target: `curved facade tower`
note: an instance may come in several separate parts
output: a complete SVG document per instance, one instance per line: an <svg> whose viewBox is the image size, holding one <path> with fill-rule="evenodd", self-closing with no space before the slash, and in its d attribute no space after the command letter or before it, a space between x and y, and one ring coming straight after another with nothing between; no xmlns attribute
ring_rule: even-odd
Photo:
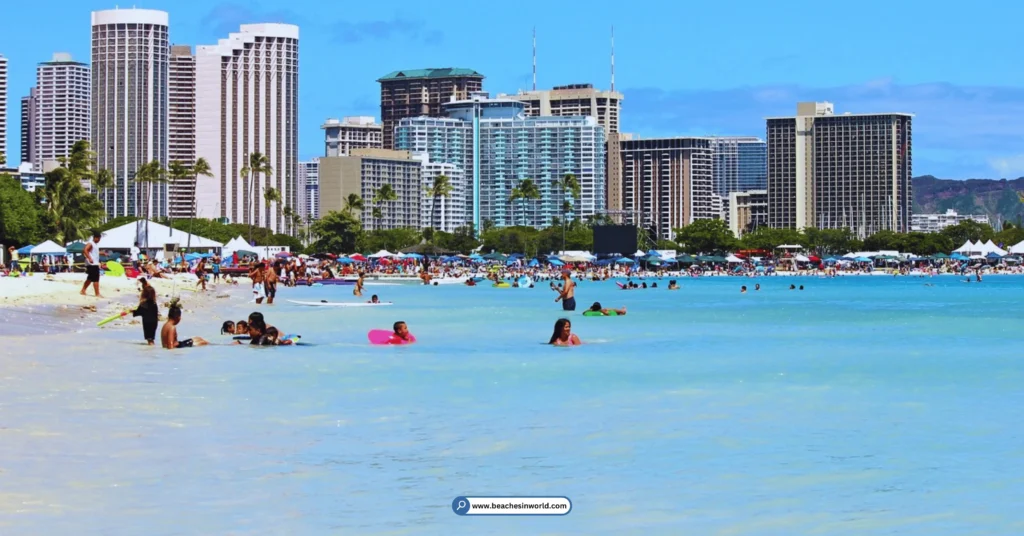
<svg viewBox="0 0 1024 536"><path fill-rule="evenodd" d="M92 12L92 128L91 145L97 156L97 168L110 170L116 185L100 194L109 216L138 216L165 217L168 211L166 183L139 188L134 182L135 172L143 164L156 160L166 167L168 143L168 79L169 65L168 14L162 11L141 9L118 9Z"/></svg>
<svg viewBox="0 0 1024 536"><path fill-rule="evenodd" d="M197 46L196 53L196 155L207 160L214 175L214 179L200 180L197 185L198 216L204 218L225 218L231 222L269 228L278 233L293 231L293 226L283 215L285 206L300 213L298 185L298 49L299 28L293 25L268 23L242 25L239 31L213 45ZM254 151L266 155L273 173L243 179L239 175ZM280 202L267 200L266 193L270 187L280 193Z"/></svg>

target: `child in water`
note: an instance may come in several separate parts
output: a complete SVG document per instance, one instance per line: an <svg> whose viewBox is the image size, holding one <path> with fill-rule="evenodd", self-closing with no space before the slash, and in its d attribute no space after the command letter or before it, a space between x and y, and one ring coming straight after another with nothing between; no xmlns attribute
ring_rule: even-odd
<svg viewBox="0 0 1024 536"><path fill-rule="evenodd" d="M241 320L236 323L235 324L233 333L236 335L243 335L248 334L248 322L245 320Z"/></svg>
<svg viewBox="0 0 1024 536"><path fill-rule="evenodd" d="M164 325L161 332L162 345L164 349L172 350L170 349L184 348L196 346L203 346L209 343L203 339L196 337L182 341L178 341L176 327L180 323L182 314L180 307L176 299L172 302L168 312L168 320Z"/></svg>
<svg viewBox="0 0 1024 536"><path fill-rule="evenodd" d="M155 345L155 340L156 332L158 325L159 315L155 289L146 283L143 287L139 306L133 312L133 317L142 317L144 337L148 345Z"/></svg>
<svg viewBox="0 0 1024 536"><path fill-rule="evenodd" d="M378 296L375 293L367 303L377 304L380 303Z"/></svg>
<svg viewBox="0 0 1024 536"><path fill-rule="evenodd" d="M567 318L563 318L556 321L553 333L548 343L557 346L572 346L581 345L582 343L576 335L571 333L571 322Z"/></svg>
<svg viewBox="0 0 1024 536"><path fill-rule="evenodd" d="M235 334L235 324L233 321L227 320L222 325L220 332L220 334L227 334L231 335Z"/></svg>
<svg viewBox="0 0 1024 536"><path fill-rule="evenodd" d="M398 321L393 324L393 337L397 337L403 341L409 341L410 334L407 326L406 322L402 321Z"/></svg>

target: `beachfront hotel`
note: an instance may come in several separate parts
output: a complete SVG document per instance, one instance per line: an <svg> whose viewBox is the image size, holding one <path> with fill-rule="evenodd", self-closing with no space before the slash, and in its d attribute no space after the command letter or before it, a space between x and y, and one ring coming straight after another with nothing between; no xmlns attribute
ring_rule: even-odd
<svg viewBox="0 0 1024 536"><path fill-rule="evenodd" d="M7 138L8 104L8 62L7 58L0 54L0 156L6 159L7 153Z"/></svg>
<svg viewBox="0 0 1024 536"><path fill-rule="evenodd" d="M166 168L168 161L168 80L170 47L168 39L168 14L163 11L133 8L91 12L91 75L91 147L95 154L98 169L110 170L115 186L101 192L100 196L109 217L150 215L153 219L168 215L167 184L150 184L151 194L146 196L134 181L136 170L147 162L156 161Z"/></svg>
<svg viewBox="0 0 1024 536"><path fill-rule="evenodd" d="M296 211L301 218L306 222L310 218L314 220L319 219L320 215L319 210L319 173L320 163L319 159L314 159L310 161L299 162L299 166L298 183L297 188L302 196L300 200L298 210Z"/></svg>
<svg viewBox="0 0 1024 536"><path fill-rule="evenodd" d="M383 128L381 124L377 123L373 117L364 116L345 117L340 120L336 119L328 119L320 127L324 130L325 140L325 146L324 157L347 156L354 149L371 148L383 148Z"/></svg>
<svg viewBox="0 0 1024 536"><path fill-rule="evenodd" d="M498 227L525 225L539 228L550 225L553 218L562 216L562 202L569 201L573 206L567 217L583 218L599 214L605 208L605 175L604 130L594 117L529 117L524 114L524 103L511 99L491 99L483 92L472 95L469 99L447 103L444 107L447 118L416 117L401 120L396 130L396 147L418 154L427 153L431 162L455 164L463 171L468 220L479 230L486 220ZM512 191L525 179L531 179L539 189L540 199L511 202ZM574 174L581 187L581 196L577 201L564 196L557 182L566 174Z"/></svg>
<svg viewBox="0 0 1024 536"><path fill-rule="evenodd" d="M680 137L676 138L640 139L621 141L624 222L657 232L658 239L674 239L674 230L700 219L718 219L721 215L721 208L716 209L713 199L713 161L714 151L711 138L695 137Z"/></svg>
<svg viewBox="0 0 1024 536"><path fill-rule="evenodd" d="M233 223L250 224L271 229L275 233L286 233L292 226L283 216L284 207L298 208L298 102L299 28L292 24L243 24L239 31L213 45L198 46L196 50L196 156L207 160L215 177L197 182L198 215L205 218L226 218ZM272 173L259 175L251 182L240 177L240 171L249 164L249 155L257 151L268 158ZM264 196L270 187L279 191L281 201L267 202Z"/></svg>
<svg viewBox="0 0 1024 536"><path fill-rule="evenodd" d="M947 227L953 226L968 221L972 221L983 224L990 224L989 216L982 214L959 214L955 209L947 209L945 213L916 213L912 215L911 228L911 232L919 232L932 233L939 232Z"/></svg>
<svg viewBox="0 0 1024 536"><path fill-rule="evenodd" d="M516 100L525 103L524 114L531 117L552 116L577 117L594 117L604 130L606 161L605 208L612 211L613 219L617 217L616 211L620 211L622 207L621 161L620 142L622 138L619 126L623 94L614 90L602 90L594 88L593 84L571 84L544 90L521 91L512 95L499 94L498 99L504 98Z"/></svg>
<svg viewBox="0 0 1024 536"><path fill-rule="evenodd" d="M383 125L383 149L395 149L395 130L399 121L404 118L424 116L431 117L443 117L443 105L453 100L465 100L473 93L482 91L483 75L471 69L457 68L426 68L392 72L377 80L381 86L381 118Z"/></svg>
<svg viewBox="0 0 1024 536"><path fill-rule="evenodd" d="M66 53L55 53L50 61L38 64L36 70L36 86L30 90L29 101L23 110L29 113L28 122L23 114L22 123L28 130L29 139L27 144L23 141L23 147L29 153L27 162L32 163L32 170L38 172L45 171L43 162L51 162L50 166L57 166L58 159L68 155L74 143L91 138L90 111L91 100L90 93L91 79L89 66L81 62L73 61L71 55Z"/></svg>
<svg viewBox="0 0 1024 536"><path fill-rule="evenodd" d="M767 143L758 137L711 137L714 154L713 163L713 190L715 194L727 200L732 192L740 192L752 190L764 190L767 186Z"/></svg>
<svg viewBox="0 0 1024 536"><path fill-rule="evenodd" d="M347 156L320 158L319 175L319 213L324 214L334 211L342 212L346 210L349 195L355 193L362 199L364 205L362 211L352 214L360 219L365 230L370 231L381 229L420 228L421 222L420 212L423 198L422 161L413 157L408 151L380 149L355 149ZM387 183L396 193L397 200L377 204L375 200L377 190ZM381 209L382 218L373 218L374 207Z"/></svg>
<svg viewBox="0 0 1024 536"><path fill-rule="evenodd" d="M422 167L422 186L424 194L421 203L421 223L420 228L431 228L445 232L454 233L456 229L468 224L467 200L472 193L462 168L451 163L439 162L432 162L427 153L418 153L412 157L420 160ZM435 198L430 193L434 185L436 178L442 176L448 177L452 189L447 196Z"/></svg>
<svg viewBox="0 0 1024 536"><path fill-rule="evenodd" d="M21 98L21 117L20 132L21 136L20 145L21 164L31 164L34 149L32 137L34 126L34 114L36 98L36 90L33 86L30 90L29 94ZM88 135L87 137L82 139L88 139Z"/></svg>
<svg viewBox="0 0 1024 536"><path fill-rule="evenodd" d="M171 47L169 72L168 163L177 162L188 167L193 166L196 160L196 61L190 45L177 45ZM190 177L183 180L175 180L168 185L169 193L169 215L173 219L195 218L194 207L195 178ZM198 180L210 180L207 176Z"/></svg>
<svg viewBox="0 0 1024 536"><path fill-rule="evenodd" d="M850 228L860 239L882 230L905 232L910 230L912 202L911 178L912 168L911 133L912 113L849 114L835 115L832 103L798 102L796 117L767 118L767 187L769 199L769 227L799 229L813 227L823 229Z"/></svg>

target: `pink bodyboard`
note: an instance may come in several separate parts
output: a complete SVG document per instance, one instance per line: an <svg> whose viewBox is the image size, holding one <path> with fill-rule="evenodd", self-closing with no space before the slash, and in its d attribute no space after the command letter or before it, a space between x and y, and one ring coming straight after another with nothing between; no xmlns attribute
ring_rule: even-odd
<svg viewBox="0 0 1024 536"><path fill-rule="evenodd" d="M398 337L390 330L375 329L369 331L367 335L370 343L376 345L386 345L393 344L397 345L410 344L416 341L415 337L410 333L407 340L403 340Z"/></svg>

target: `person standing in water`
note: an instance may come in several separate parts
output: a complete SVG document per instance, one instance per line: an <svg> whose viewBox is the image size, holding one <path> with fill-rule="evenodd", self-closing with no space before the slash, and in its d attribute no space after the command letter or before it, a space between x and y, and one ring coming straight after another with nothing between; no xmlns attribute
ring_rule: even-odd
<svg viewBox="0 0 1024 536"><path fill-rule="evenodd" d="M558 296L555 300L556 303L560 301L562 302L563 311L575 311L576 305L574 295L574 291L576 284L571 278L571 274L569 270L563 270L562 275L563 283Z"/></svg>
<svg viewBox="0 0 1024 536"><path fill-rule="evenodd" d="M92 283L96 298L102 298L99 287L100 274L99 243L102 235L98 232L93 232L92 241L87 242L83 250L83 255L85 259L87 278L81 290L80 294L84 296L88 287Z"/></svg>
<svg viewBox="0 0 1024 536"><path fill-rule="evenodd" d="M144 337L148 345L154 345L159 316L156 293L154 288L147 284L143 286L139 305L132 313L133 317L142 317L142 324L144 333Z"/></svg>
<svg viewBox="0 0 1024 536"><path fill-rule="evenodd" d="M256 304L262 304L265 295L264 290L264 278L265 274L262 262L253 265L249 272L249 276L252 282L253 288L253 292Z"/></svg>
<svg viewBox="0 0 1024 536"><path fill-rule="evenodd" d="M364 286L364 273L360 270L353 292L353 296L361 297Z"/></svg>
<svg viewBox="0 0 1024 536"><path fill-rule="evenodd" d="M273 304L276 294L277 286L279 279L274 267L272 264L268 263L264 276L264 289L268 305Z"/></svg>

